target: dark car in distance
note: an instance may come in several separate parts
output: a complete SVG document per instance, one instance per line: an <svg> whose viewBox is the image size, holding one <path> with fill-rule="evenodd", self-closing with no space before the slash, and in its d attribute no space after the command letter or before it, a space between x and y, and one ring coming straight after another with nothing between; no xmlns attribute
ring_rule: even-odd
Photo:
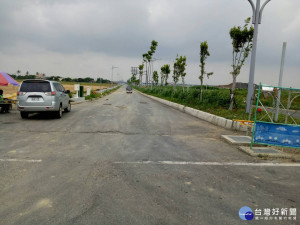
<svg viewBox="0 0 300 225"><path fill-rule="evenodd" d="M132 87L131 86L127 86L126 89L126 93L132 93Z"/></svg>

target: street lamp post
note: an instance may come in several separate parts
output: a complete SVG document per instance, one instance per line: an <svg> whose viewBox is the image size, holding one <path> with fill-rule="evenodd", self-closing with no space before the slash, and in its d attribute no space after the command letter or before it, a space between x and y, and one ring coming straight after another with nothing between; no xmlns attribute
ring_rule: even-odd
<svg viewBox="0 0 300 225"><path fill-rule="evenodd" d="M112 73L111 86L113 85L113 71L115 68L119 68L117 67L112 66Z"/></svg>
<svg viewBox="0 0 300 225"><path fill-rule="evenodd" d="M254 86L253 88L254 80L255 65L256 57L257 40L258 32L258 24L261 24L262 14L263 10L267 3L271 1L272 0L266 0L264 4L260 8L260 0L257 0L256 5L255 7L254 4L252 0L248 0L252 8L253 12L252 22L254 25L254 29L253 44L251 56L250 71L249 75L248 90L247 101L246 112L249 113L252 107L252 98L254 91Z"/></svg>

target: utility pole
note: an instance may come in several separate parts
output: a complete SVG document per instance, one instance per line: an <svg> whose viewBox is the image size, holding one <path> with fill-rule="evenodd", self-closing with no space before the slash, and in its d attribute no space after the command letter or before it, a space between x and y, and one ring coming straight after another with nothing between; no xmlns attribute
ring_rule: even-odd
<svg viewBox="0 0 300 225"><path fill-rule="evenodd" d="M287 43L285 42L283 43L282 54L281 61L280 72L278 86L279 87L278 92L276 108L275 121L277 122L278 120L280 104L281 95L282 79L283 75L283 71L285 60L286 47Z"/></svg>
<svg viewBox="0 0 300 225"><path fill-rule="evenodd" d="M112 87L113 83L113 71L115 68L119 68L117 67L112 66L112 73L111 84Z"/></svg>
<svg viewBox="0 0 300 225"><path fill-rule="evenodd" d="M252 0L248 0L252 8L253 12L252 22L254 25L254 29L253 44L251 56L250 72L249 76L248 89L247 101L246 112L249 113L252 107L252 98L254 91L254 86L253 88L254 80L255 67L256 55L257 42L258 32L258 24L261 24L262 14L263 10L267 3L271 1L272 0L266 0L264 4L260 8L260 0L256 0L256 6L254 6L254 4Z"/></svg>

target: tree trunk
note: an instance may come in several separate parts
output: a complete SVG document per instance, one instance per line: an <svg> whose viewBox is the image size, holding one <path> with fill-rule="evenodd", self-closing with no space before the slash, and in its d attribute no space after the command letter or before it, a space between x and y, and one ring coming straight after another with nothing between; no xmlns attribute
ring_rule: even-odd
<svg viewBox="0 0 300 225"><path fill-rule="evenodd" d="M141 87L142 79L141 73L139 76L139 87Z"/></svg>
<svg viewBox="0 0 300 225"><path fill-rule="evenodd" d="M184 93L185 82L184 84L184 77L182 77L183 90Z"/></svg>
<svg viewBox="0 0 300 225"><path fill-rule="evenodd" d="M234 94L236 87L236 77L238 77L234 74L232 75L233 77L233 81L231 90L230 99L230 103L229 110L232 110L233 109L233 105L235 101L234 99L235 95L234 97L235 94Z"/></svg>
<svg viewBox="0 0 300 225"><path fill-rule="evenodd" d="M145 65L146 69L146 71L145 69L146 75L146 79L145 82L147 87L148 81L148 71L147 60Z"/></svg>
<svg viewBox="0 0 300 225"><path fill-rule="evenodd" d="M151 66L151 62L149 62L149 79L150 77L149 81L151 86L151 90L152 90L153 84L153 75Z"/></svg>
<svg viewBox="0 0 300 225"><path fill-rule="evenodd" d="M200 76L200 104L202 102L203 98L203 76Z"/></svg>

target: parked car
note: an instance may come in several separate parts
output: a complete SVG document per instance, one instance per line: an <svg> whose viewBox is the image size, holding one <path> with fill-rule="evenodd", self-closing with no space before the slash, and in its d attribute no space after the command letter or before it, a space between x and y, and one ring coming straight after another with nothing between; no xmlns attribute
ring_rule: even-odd
<svg viewBox="0 0 300 225"><path fill-rule="evenodd" d="M132 87L131 86L127 86L126 89L126 93L132 93Z"/></svg>
<svg viewBox="0 0 300 225"><path fill-rule="evenodd" d="M30 80L24 80L21 84L18 92L17 93L17 108L20 112L22 118L28 118L29 113L44 112L54 112L57 118L62 118L62 111L69 112L71 111L71 107L69 95L70 91L66 91L62 85L58 82L54 81L43 80L37 79L32 79Z"/></svg>

